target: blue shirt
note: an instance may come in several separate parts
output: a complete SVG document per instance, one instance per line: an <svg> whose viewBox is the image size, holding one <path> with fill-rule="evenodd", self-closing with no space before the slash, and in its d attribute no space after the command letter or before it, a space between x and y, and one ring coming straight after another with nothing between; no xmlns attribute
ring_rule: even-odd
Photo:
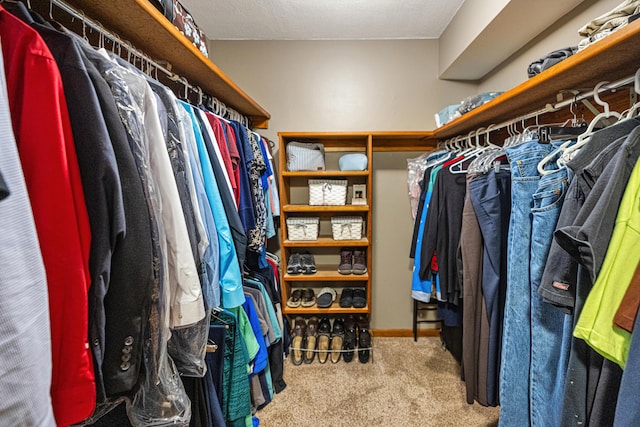
<svg viewBox="0 0 640 427"><path fill-rule="evenodd" d="M416 243L416 248L414 262L414 266L412 274L412 298L427 303L430 301L433 284L433 276L426 280L421 279L419 274L421 266L422 238L423 238L428 209L433 190L435 179L442 166L435 166L431 172L421 218ZM437 289L437 298L439 299L439 276L435 274Z"/></svg>
<svg viewBox="0 0 640 427"><path fill-rule="evenodd" d="M254 302L251 297L245 297L245 303L243 304L243 308L247 316L259 347L258 352L253 360L254 363L252 375L259 373L267 367L268 357L268 353L260 325Z"/></svg>
<svg viewBox="0 0 640 427"><path fill-rule="evenodd" d="M194 148L190 142L193 135L194 141L196 137L193 130L193 122L189 114L183 104L178 105L184 108L188 121L185 125L185 133L190 133L187 137L190 141L184 141L187 148L188 158L200 213L209 242L209 244L202 257L203 267L203 291L207 308L219 307L221 304L220 283L219 266L219 239L215 221L204 186L203 176L201 172L201 167L198 163ZM191 125L191 129L187 129L187 125Z"/></svg>
<svg viewBox="0 0 640 427"><path fill-rule="evenodd" d="M222 305L226 308L232 308L241 306L245 299L242 287L242 277L232 237L231 232L212 167L195 114L191 105L181 101L181 103L190 115L196 139L196 144L199 155L205 189L217 230L219 249L219 280L222 292Z"/></svg>

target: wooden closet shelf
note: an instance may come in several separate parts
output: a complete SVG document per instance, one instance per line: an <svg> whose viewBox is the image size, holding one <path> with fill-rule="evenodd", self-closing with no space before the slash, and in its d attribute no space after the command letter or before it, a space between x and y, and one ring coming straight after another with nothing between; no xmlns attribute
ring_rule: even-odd
<svg viewBox="0 0 640 427"><path fill-rule="evenodd" d="M369 210L369 205L350 205L328 206L322 206L300 205L289 204L282 206L282 211L287 212L312 212L316 213L323 212L365 212Z"/></svg>
<svg viewBox="0 0 640 427"><path fill-rule="evenodd" d="M320 237L316 240L310 241L283 240L283 246L286 247L342 247L365 246L368 246L369 242L368 238L364 238L357 240L336 240L330 237Z"/></svg>
<svg viewBox="0 0 640 427"><path fill-rule="evenodd" d="M285 281L292 282L314 282L331 281L347 282L361 281L359 282L367 281L369 277L368 273L361 275L357 275L353 274L345 275L338 273L337 269L337 265L328 266L324 265L317 265L317 273L305 275L306 274L291 274L285 273L283 277Z"/></svg>
<svg viewBox="0 0 640 427"><path fill-rule="evenodd" d="M403 132L372 132L372 144L374 152L392 152L415 151L423 151L435 148L437 140L434 135L434 131L405 131Z"/></svg>
<svg viewBox="0 0 640 427"><path fill-rule="evenodd" d="M292 308L285 305L282 312L286 315L301 315L324 314L332 315L345 314L368 314L370 311L368 305L364 308L343 308L339 306L339 299L337 298L329 308L320 308L316 306L308 307L300 307Z"/></svg>
<svg viewBox="0 0 640 427"><path fill-rule="evenodd" d="M362 176L366 177L369 173L367 170L363 171L351 171L329 170L323 171L282 171L281 174L287 177L321 178L336 177L357 177Z"/></svg>
<svg viewBox="0 0 640 427"><path fill-rule="evenodd" d="M270 114L265 110L239 87L219 68L199 51L192 43L147 0L64 0L69 4L83 11L88 17L98 21L107 29L111 30L154 59L168 61L176 73L184 77L192 84L199 86L205 91L252 120L254 127L267 128ZM54 7L54 17L56 12Z"/></svg>
<svg viewBox="0 0 640 427"><path fill-rule="evenodd" d="M633 22L550 68L457 119L434 131L434 138L443 139L466 134L475 129L515 118L557 102L556 96L560 91L573 89L585 91L593 89L597 83L603 80L613 81L633 75L640 66L637 53L640 42L640 20Z"/></svg>

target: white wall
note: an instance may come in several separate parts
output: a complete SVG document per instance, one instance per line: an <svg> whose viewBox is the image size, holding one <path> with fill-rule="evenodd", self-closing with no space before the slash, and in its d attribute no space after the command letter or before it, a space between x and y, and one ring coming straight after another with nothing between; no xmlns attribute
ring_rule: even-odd
<svg viewBox="0 0 640 427"><path fill-rule="evenodd" d="M278 131L426 130L435 127L433 115L441 106L457 102L475 91L475 84L438 81L438 43L434 40L390 40L386 41L213 41L210 46L212 60L247 93L271 113L272 117L266 135L275 138Z"/></svg>

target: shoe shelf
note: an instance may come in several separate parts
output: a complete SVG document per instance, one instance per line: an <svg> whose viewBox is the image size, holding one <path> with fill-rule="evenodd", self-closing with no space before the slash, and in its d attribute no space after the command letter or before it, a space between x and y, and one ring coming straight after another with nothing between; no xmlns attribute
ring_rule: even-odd
<svg viewBox="0 0 640 427"><path fill-rule="evenodd" d="M345 308L339 306L339 302L337 299L329 308L320 308L316 306L308 307L298 307L294 308L285 306L283 308L283 313L286 315L321 315L319 314L334 315L359 314L365 315L369 313L369 306L362 308L352 308L354 307Z"/></svg>
<svg viewBox="0 0 640 427"><path fill-rule="evenodd" d="M291 142L321 143L324 147L325 171L292 171L282 170L279 175L280 181L281 234L282 282L283 313L289 317L298 316L323 315L335 318L350 314L368 317L372 306L371 300L372 268L371 264L372 230L372 179L373 139L370 133L349 132L285 133L280 132L279 137L279 163L285 170L287 163L287 145ZM363 308L339 307L339 296L328 308L321 308L315 305L308 307L288 307L287 302L293 291L300 288L311 288L317 293L324 287L334 288L340 295L345 288L354 286L366 290L366 304ZM309 183L310 179L338 179L347 181L346 205L309 205ZM361 217L364 225L361 233L351 236L362 238L350 240L335 240L331 221L335 217ZM291 240L287 226L288 218L318 218L317 235L315 240ZM361 275L353 274L340 274L338 270L343 250L364 253L364 263L361 254L357 264L366 266L366 273ZM291 259L294 254L313 254L317 272L313 274L288 274L287 268ZM342 171L339 167L340 156L351 153L361 153L367 155L367 170L359 171ZM353 204L354 185L365 185L365 205Z"/></svg>
<svg viewBox="0 0 640 427"><path fill-rule="evenodd" d="M369 238L364 238L357 240L336 240L331 237L319 237L317 240L311 241L287 240L289 239L283 241L283 247L309 247L311 242L313 246L320 247L346 247L363 246L365 247L369 245Z"/></svg>
<svg viewBox="0 0 640 427"><path fill-rule="evenodd" d="M330 170L326 171L284 171L280 173L286 177L314 178L320 178L343 177L364 177L368 176L369 171L343 171Z"/></svg>
<svg viewBox="0 0 640 427"><path fill-rule="evenodd" d="M293 282L302 281L357 281L369 281L369 274L367 273L361 275L353 274L340 274L337 270L337 265L317 265L317 272L313 274L294 274L284 273L284 280Z"/></svg>
<svg viewBox="0 0 640 427"><path fill-rule="evenodd" d="M330 206L319 206L299 204L288 204L282 206L281 210L286 213L293 212L319 213L326 212L369 212L369 205L352 205Z"/></svg>

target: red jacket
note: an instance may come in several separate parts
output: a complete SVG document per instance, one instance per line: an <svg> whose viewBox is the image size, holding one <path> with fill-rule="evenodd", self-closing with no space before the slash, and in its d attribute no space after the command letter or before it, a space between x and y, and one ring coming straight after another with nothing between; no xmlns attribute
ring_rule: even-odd
<svg viewBox="0 0 640 427"><path fill-rule="evenodd" d="M0 6L0 37L5 65L12 123L33 212L47 277L50 308L53 370L51 392L55 417L58 425L68 425L81 421L91 415L95 406L95 389L93 368L88 343L88 304L87 293L90 283L88 264L91 235L80 176L60 74L56 64L48 48L36 32ZM38 350L38 343L33 343L34 352Z"/></svg>

